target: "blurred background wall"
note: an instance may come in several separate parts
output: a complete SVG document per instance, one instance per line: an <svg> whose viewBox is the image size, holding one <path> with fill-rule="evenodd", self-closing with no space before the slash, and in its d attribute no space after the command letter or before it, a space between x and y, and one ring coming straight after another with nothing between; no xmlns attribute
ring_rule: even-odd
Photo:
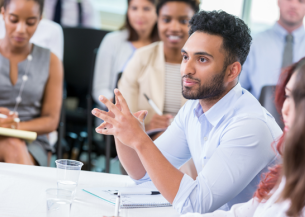
<svg viewBox="0 0 305 217"><path fill-rule="evenodd" d="M272 26L279 16L279 10L277 6L277 0L211 0L201 0L201 10L205 10L209 11L214 10L223 10L244 19L250 27L254 37L258 33ZM93 5L95 9L99 11L101 20L101 25L102 29L109 30L116 30L120 28L123 24L125 15L127 8L127 0L91 0Z"/></svg>

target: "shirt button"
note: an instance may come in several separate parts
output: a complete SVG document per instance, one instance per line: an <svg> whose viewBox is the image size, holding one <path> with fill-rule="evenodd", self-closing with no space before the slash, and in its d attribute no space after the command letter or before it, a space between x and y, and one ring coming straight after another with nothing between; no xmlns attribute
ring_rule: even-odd
<svg viewBox="0 0 305 217"><path fill-rule="evenodd" d="M204 141L207 141L209 139L206 137L204 137Z"/></svg>

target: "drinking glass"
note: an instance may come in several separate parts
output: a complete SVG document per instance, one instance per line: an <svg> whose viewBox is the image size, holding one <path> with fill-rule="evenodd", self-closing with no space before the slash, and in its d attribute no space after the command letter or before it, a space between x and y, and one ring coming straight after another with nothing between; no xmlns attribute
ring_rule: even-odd
<svg viewBox="0 0 305 217"><path fill-rule="evenodd" d="M73 197L75 194L77 185L78 185L79 176L83 163L78 161L65 159L61 159L55 161L57 168L57 187L58 189L62 189L69 190L73 192Z"/></svg>
<svg viewBox="0 0 305 217"><path fill-rule="evenodd" d="M55 188L51 188L46 190L47 213L47 217L69 217L73 198L73 192L69 190L59 189Z"/></svg>

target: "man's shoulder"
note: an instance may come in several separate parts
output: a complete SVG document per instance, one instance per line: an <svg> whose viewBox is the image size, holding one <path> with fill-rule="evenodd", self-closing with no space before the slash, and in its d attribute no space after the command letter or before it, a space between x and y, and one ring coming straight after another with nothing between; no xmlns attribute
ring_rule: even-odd
<svg viewBox="0 0 305 217"><path fill-rule="evenodd" d="M234 123L242 121L249 121L258 120L263 125L267 125L270 130L272 131L276 131L280 130L279 127L274 118L265 108L261 106L260 102L249 92L247 90L243 89L243 94L240 98L234 105L230 112L231 112L231 123Z"/></svg>
<svg viewBox="0 0 305 217"><path fill-rule="evenodd" d="M268 44L274 40L274 36L272 28L270 28L266 30L259 33L253 38L252 47L255 46L268 46Z"/></svg>
<svg viewBox="0 0 305 217"><path fill-rule="evenodd" d="M245 89L242 90L243 93L237 101L233 105L231 109L233 112L234 110L234 117L246 116L250 117L254 117L261 118L265 116L265 112L262 108L261 104L259 102L250 92Z"/></svg>

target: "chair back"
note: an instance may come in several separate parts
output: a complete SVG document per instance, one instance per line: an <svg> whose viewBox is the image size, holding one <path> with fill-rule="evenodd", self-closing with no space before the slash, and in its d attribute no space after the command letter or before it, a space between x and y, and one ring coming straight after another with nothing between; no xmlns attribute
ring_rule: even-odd
<svg viewBox="0 0 305 217"><path fill-rule="evenodd" d="M91 69L94 56L93 50L97 48L100 44L103 38L108 32L108 31L99 30L86 28L81 28L63 27L64 37L64 57L63 61L65 74L64 76L67 87L68 95L69 97L69 88L76 89L78 93L83 93L87 94L92 92L89 89L93 75Z"/></svg>
<svg viewBox="0 0 305 217"><path fill-rule="evenodd" d="M283 129L284 125L283 123L281 114L279 114L276 108L274 100L276 86L264 86L261 91L261 95L260 96L259 101L264 108L274 117L279 126Z"/></svg>

